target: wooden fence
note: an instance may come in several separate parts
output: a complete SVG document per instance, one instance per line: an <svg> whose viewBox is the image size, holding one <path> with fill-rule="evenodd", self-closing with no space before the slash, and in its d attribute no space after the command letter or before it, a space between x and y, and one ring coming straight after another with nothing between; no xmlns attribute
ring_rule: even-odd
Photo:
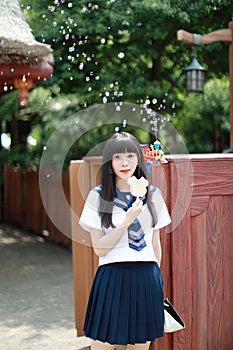
<svg viewBox="0 0 233 350"><path fill-rule="evenodd" d="M211 155L191 157L191 169L185 160L179 159L179 161L170 158L169 163L161 166L153 165L151 171L153 183L161 188L172 216L173 222L173 228L171 233L167 234L164 228L161 235L163 251L162 272L164 277L165 295L169 297L185 321L187 329L173 334L167 334L156 342L156 350L231 350L233 342L233 300L232 296L233 284L232 272L233 260L233 155ZM97 265L97 258L91 248L81 243L88 240L88 234L77 225L77 218L73 217L71 224L73 236L72 244L73 254L76 324L78 335L83 335L82 329L87 300L90 288ZM91 158L84 161L72 161L70 167L70 196L71 205L76 215L80 215L86 196L90 189L99 183L99 176L100 158ZM192 183L189 184L188 177L190 168L192 172ZM179 194L179 210L173 211L177 204L177 198ZM179 217L183 210L182 221ZM151 349L155 349L155 345L151 344ZM184 206L188 199L188 206ZM180 220L179 226L175 224Z"/></svg>
<svg viewBox="0 0 233 350"><path fill-rule="evenodd" d="M53 242L68 246L71 245L71 240L61 232L58 229L49 218L44 208L41 198L39 183L39 170L32 168L22 169L18 167L13 167L9 165L4 165L4 222L24 228L36 234L40 235L46 232L49 236L49 239ZM52 175L50 178L49 184L47 191L48 205L50 206L50 210L56 211L56 215L62 221L66 223L67 230L69 233L71 224L70 219L70 213L64 211L57 198L58 195L56 190L57 182L56 172L51 169L49 171ZM70 191L69 186L69 171L63 173L63 188L67 199L69 202L69 195Z"/></svg>

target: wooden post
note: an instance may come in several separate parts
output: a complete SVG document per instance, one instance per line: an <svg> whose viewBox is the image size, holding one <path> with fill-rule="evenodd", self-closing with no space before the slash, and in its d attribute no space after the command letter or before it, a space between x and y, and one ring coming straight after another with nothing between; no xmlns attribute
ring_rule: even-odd
<svg viewBox="0 0 233 350"><path fill-rule="evenodd" d="M233 149L233 42L231 39L231 41L229 44L229 68L230 86L230 148ZM233 22L232 20L229 24L229 30L231 31L231 35L233 39Z"/></svg>
<svg viewBox="0 0 233 350"><path fill-rule="evenodd" d="M69 169L70 179L70 193L71 207L76 217L72 214L71 218L72 236L72 249L74 280L75 317L78 336L83 336L83 329L85 313L89 294L94 274L94 263L93 250L88 242L88 233L81 228L78 224L78 217L81 214L85 199L84 196L86 196L91 188L90 171L88 162L79 161L72 162ZM81 243L85 240L85 244Z"/></svg>

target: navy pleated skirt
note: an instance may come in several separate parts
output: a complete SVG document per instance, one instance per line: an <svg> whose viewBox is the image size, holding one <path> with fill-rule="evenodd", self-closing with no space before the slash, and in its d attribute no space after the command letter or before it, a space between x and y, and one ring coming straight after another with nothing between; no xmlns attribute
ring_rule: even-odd
<svg viewBox="0 0 233 350"><path fill-rule="evenodd" d="M86 336L99 341L122 345L140 343L151 341L163 336L164 330L163 282L162 275L156 262L122 262L103 265L98 268L91 290L85 318L84 331Z"/></svg>

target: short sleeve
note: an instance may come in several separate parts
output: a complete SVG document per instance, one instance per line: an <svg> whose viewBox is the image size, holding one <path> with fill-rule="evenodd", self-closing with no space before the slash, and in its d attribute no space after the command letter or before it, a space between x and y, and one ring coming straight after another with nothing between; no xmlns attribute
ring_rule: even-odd
<svg viewBox="0 0 233 350"><path fill-rule="evenodd" d="M100 217L98 213L99 203L99 194L96 190L92 189L89 193L87 198L82 212L79 220L79 224L80 224L82 228L89 232L91 228L102 230L101 225L101 221Z"/></svg>
<svg viewBox="0 0 233 350"><path fill-rule="evenodd" d="M157 215L158 221L154 228L157 229L162 228L170 224L171 222L171 218L168 211L166 204L164 200L161 192L159 188L156 187L152 195L152 201Z"/></svg>

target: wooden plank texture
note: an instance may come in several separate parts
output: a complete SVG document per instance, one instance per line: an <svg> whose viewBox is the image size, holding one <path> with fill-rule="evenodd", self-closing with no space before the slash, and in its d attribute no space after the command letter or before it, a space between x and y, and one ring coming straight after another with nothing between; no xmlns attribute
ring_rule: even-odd
<svg viewBox="0 0 233 350"><path fill-rule="evenodd" d="M199 215L203 212L207 210L209 204L210 196L199 196L197 197L192 197L190 205L191 212L191 216L195 216Z"/></svg>
<svg viewBox="0 0 233 350"><path fill-rule="evenodd" d="M201 350L207 349L207 336L208 327L207 323L208 307L208 276L207 254L206 229L206 212L202 212L201 215L196 215L192 219L191 223L192 239L192 286L191 284L192 292L192 309L190 306L190 310L192 313L192 325L191 329L192 335L192 350L197 349Z"/></svg>
<svg viewBox="0 0 233 350"><path fill-rule="evenodd" d="M27 168L25 174L25 224L26 228L34 233L41 234L43 230L47 229L46 220L46 213L43 206L40 193L39 182L39 173L38 169Z"/></svg>
<svg viewBox="0 0 233 350"><path fill-rule="evenodd" d="M224 272L223 263L222 219L222 196L212 196L209 205L206 216L207 221L206 226L206 230L207 238L206 236L207 248L208 282L208 298L207 302L208 310L207 326L208 324L207 335L207 350L218 349L222 349L224 324L223 315L223 296L224 298L223 289L223 270Z"/></svg>
<svg viewBox="0 0 233 350"><path fill-rule="evenodd" d="M193 196L214 195L226 195L233 194L233 157L228 159L216 160L208 160L205 162L201 162L195 161L192 163L193 171Z"/></svg>
<svg viewBox="0 0 233 350"><path fill-rule="evenodd" d="M86 196L90 187L90 183L89 168L88 164L84 164L81 162L76 162L71 164L69 171L70 177L70 195L71 207L74 213L71 217L72 237L72 249L74 280L74 289L75 311L76 327L78 336L83 335L83 327L85 314L89 293L93 278L94 271L93 270L93 254L92 249L90 246L90 241L87 232L83 230L78 223L78 219L81 213L85 199L83 192Z"/></svg>
<svg viewBox="0 0 233 350"><path fill-rule="evenodd" d="M192 281L191 276L191 268L192 264L191 259L191 234L190 215L190 211L188 210L179 226L171 233L172 248L171 255L171 268L172 272L171 276L172 280L172 298L171 300L183 319L186 326L185 330L173 334L173 345L172 349L175 350L192 349L191 344L192 315L191 311L192 301L192 289L190 288Z"/></svg>
<svg viewBox="0 0 233 350"><path fill-rule="evenodd" d="M232 295L233 287L233 280L232 276L233 266L233 195L223 197L222 206L222 237L224 254L223 255L223 274L224 278L223 293L223 299L222 303L223 305L223 340L222 349L227 350L231 350L233 342L233 311L233 299Z"/></svg>
<svg viewBox="0 0 233 350"><path fill-rule="evenodd" d="M167 164L155 165L151 165L151 179L152 183L160 189L166 202L167 206L171 205L170 204L170 168L168 162Z"/></svg>
<svg viewBox="0 0 233 350"><path fill-rule="evenodd" d="M23 226L24 222L24 214L25 214L23 205L24 201L23 190L24 173L22 171L19 167L15 167L5 164L4 167L4 211L5 221L8 223L19 226Z"/></svg>
<svg viewBox="0 0 233 350"><path fill-rule="evenodd" d="M65 245L70 245L71 241L69 237L71 237L71 231L70 214L69 207L66 207L64 202L62 198L62 194L57 190L60 179L60 173L53 169L48 169L47 171L50 176L48 179L47 193L48 203L48 212L52 214L53 221L52 222L48 216L48 223L47 225L49 233L49 237L53 242ZM69 185L69 172L62 172L62 180L63 190L66 195L66 199L69 200L69 192L70 194Z"/></svg>

